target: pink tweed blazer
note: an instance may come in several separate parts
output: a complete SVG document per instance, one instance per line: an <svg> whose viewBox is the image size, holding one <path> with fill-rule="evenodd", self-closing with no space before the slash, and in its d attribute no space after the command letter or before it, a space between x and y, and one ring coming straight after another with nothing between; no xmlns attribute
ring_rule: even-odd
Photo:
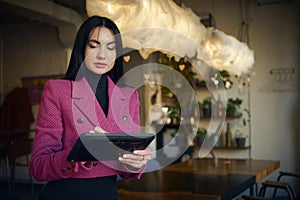
<svg viewBox="0 0 300 200"><path fill-rule="evenodd" d="M107 132L130 133L138 133L140 130L139 97L137 91L128 87L121 88L115 85L112 80L108 76L108 85L109 107L107 117L103 112L94 94L85 78L78 81L60 80L49 80L45 85L43 94L41 100L36 125L36 133L33 145L30 163L30 171L36 180L41 181L50 181L68 178L91 178L115 175L119 174L124 178L139 178L145 167L137 171L128 171L126 166L115 160L115 164L121 168L111 168L99 162L88 162L84 164L77 162L68 162L66 158L80 134L93 130L95 125L99 126Z"/></svg>

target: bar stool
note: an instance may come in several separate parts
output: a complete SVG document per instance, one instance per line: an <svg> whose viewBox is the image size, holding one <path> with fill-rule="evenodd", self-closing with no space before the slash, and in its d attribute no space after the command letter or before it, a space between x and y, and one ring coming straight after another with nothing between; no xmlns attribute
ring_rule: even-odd
<svg viewBox="0 0 300 200"><path fill-rule="evenodd" d="M277 190L281 190L285 191L286 195L286 199L293 200L299 199L300 198L298 194L298 197L296 191L291 185L291 183L280 180L283 178L281 177L290 177L295 179L296 178L300 178L300 174L298 173L284 171L280 171L276 181L274 181L266 180L266 181L262 183L262 186L260 190L259 196L265 196L267 189L272 189L273 187L273 194L272 198L276 199L277 197Z"/></svg>

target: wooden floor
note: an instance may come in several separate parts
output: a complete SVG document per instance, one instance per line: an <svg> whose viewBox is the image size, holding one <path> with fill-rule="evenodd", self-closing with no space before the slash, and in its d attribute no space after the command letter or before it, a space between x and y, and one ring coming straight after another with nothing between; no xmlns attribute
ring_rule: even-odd
<svg viewBox="0 0 300 200"><path fill-rule="evenodd" d="M138 200L152 200L156 199L163 200L185 200L183 199L190 200L220 200L220 198L214 196L206 195L201 195L188 192L174 192L162 193L142 192L138 192L128 191L121 189L119 189L118 192L119 200L133 200L131 199Z"/></svg>
<svg viewBox="0 0 300 200"><path fill-rule="evenodd" d="M127 191L123 189L119 189L118 192L119 197L118 200L220 200L219 198L210 196L208 195L203 195L195 194L187 192L173 192L165 193L139 192ZM38 199L38 195L42 187L43 186L37 185L35 185L35 197L32 197L32 194L30 189L30 185L22 183L16 183L16 189L15 193L10 193L8 192L7 183L1 181L0 186L0 199L3 200L29 200Z"/></svg>

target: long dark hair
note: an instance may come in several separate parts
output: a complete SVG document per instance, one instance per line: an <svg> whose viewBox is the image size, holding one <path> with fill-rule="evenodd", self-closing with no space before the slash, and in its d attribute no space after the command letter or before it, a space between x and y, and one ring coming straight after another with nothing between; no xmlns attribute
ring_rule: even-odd
<svg viewBox="0 0 300 200"><path fill-rule="evenodd" d="M85 50L88 40L89 35L92 29L96 27L105 27L112 31L115 37L116 45L116 53L117 57L115 61L114 67L107 73L114 83L117 83L123 74L123 47L119 29L113 21L107 18L98 16L92 16L87 19L81 26L78 31L76 37L71 56L68 68L65 77L65 79L71 80L75 80L78 72L80 68L84 61Z"/></svg>

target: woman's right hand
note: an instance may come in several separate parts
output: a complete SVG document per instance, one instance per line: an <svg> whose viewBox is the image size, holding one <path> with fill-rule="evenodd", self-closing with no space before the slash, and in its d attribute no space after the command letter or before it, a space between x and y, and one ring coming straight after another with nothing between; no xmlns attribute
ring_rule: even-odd
<svg viewBox="0 0 300 200"><path fill-rule="evenodd" d="M94 129L89 131L89 133L107 133L100 127L96 126Z"/></svg>

